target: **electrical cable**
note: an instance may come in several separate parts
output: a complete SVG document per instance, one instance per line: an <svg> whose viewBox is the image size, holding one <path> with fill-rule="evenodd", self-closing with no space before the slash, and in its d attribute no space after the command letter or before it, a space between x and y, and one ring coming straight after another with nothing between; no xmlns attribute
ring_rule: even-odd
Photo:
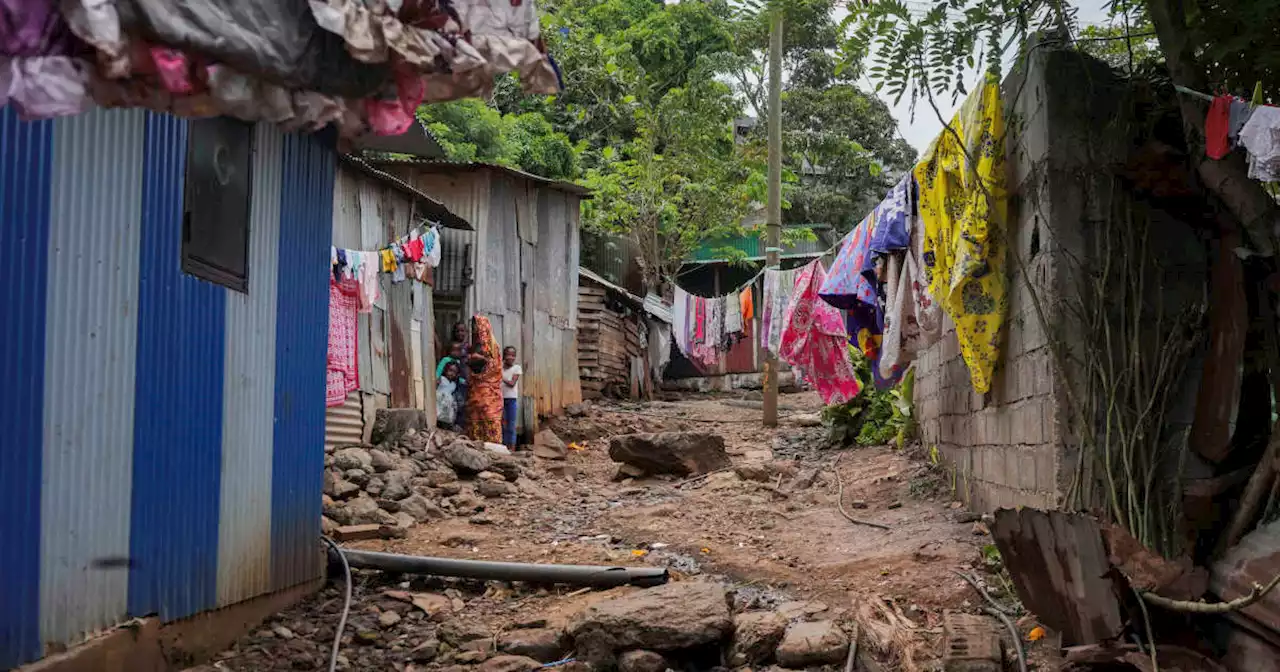
<svg viewBox="0 0 1280 672"><path fill-rule="evenodd" d="M335 672L342 637L349 614L352 600L352 583L350 567L345 556L339 546L333 541L327 537L322 537L323 541L331 548L340 559L343 565L345 590L344 604L339 623L335 633L328 670L331 672Z"/></svg>

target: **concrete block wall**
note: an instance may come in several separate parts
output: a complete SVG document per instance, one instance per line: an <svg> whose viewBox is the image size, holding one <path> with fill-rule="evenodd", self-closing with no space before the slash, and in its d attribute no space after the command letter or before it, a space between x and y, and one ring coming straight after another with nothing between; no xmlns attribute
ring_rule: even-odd
<svg viewBox="0 0 1280 672"><path fill-rule="evenodd" d="M1104 84L1112 76L1073 54L1036 48L1025 71L1014 72L1004 81L1010 202L1008 238L1012 247L1006 265L1010 278L1003 354L991 391L984 396L974 392L950 322L941 341L916 359L915 401L923 443L938 450L953 472L956 496L977 512L1017 506L1057 508L1065 495L1075 464L1065 383L1055 366L1051 338L1069 350L1073 334L1059 299L1073 281L1068 260L1085 249L1080 223L1087 218L1084 182L1092 179L1083 168L1091 160L1100 110L1083 108L1081 91ZM1031 281L1023 282L1014 253L1020 256ZM1033 296L1039 297L1044 319L1039 318Z"/></svg>

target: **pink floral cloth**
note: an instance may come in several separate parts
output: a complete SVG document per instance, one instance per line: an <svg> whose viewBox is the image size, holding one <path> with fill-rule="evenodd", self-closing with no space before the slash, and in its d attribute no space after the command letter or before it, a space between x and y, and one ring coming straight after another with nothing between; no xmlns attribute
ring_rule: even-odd
<svg viewBox="0 0 1280 672"><path fill-rule="evenodd" d="M330 280L330 293L328 347L326 385L326 405L330 407L343 404L348 394L358 388L357 330L358 286L354 279L346 279L341 282Z"/></svg>
<svg viewBox="0 0 1280 672"><path fill-rule="evenodd" d="M841 312L820 299L818 293L826 277L826 271L817 259L802 269L795 285L795 291L786 309L779 353L782 359L799 370L810 385L819 392L826 405L841 404L855 398L861 389L848 352L848 337Z"/></svg>

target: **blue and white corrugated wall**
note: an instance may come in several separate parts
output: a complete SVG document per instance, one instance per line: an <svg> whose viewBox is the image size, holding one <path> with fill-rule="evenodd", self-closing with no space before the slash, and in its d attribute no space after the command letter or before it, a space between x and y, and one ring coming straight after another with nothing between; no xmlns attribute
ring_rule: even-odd
<svg viewBox="0 0 1280 672"><path fill-rule="evenodd" d="M0 420L6 438L0 454L0 570L6 584L0 616L0 670L16 666L135 616L158 615L167 622L301 583L323 573L318 542L322 490L329 251L335 154L321 136L284 134L270 125L255 129L248 294L234 292L182 273L180 252L187 121L139 110L98 111L57 121L22 122L6 107L0 112L0 382L4 389Z"/></svg>

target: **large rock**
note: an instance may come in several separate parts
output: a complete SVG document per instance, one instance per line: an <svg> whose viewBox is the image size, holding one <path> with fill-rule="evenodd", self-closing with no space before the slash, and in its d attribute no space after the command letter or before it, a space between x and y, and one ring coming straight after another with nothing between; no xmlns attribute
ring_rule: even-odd
<svg viewBox="0 0 1280 672"><path fill-rule="evenodd" d="M542 663L531 658L517 655L502 655L490 659L479 666L479 672L529 672L542 667Z"/></svg>
<svg viewBox="0 0 1280 672"><path fill-rule="evenodd" d="M381 524L379 513L380 510L375 500L363 493L362 493L336 509L342 512L339 517L334 517L338 522L347 525L374 524Z"/></svg>
<svg viewBox="0 0 1280 672"><path fill-rule="evenodd" d="M758 665L766 663L771 659L787 628L788 620L774 611L766 612L750 612L737 615L734 619L735 632L733 642L729 652L729 664L737 668L744 665Z"/></svg>
<svg viewBox="0 0 1280 672"><path fill-rule="evenodd" d="M546 663L562 660L564 648L563 635L562 631L546 628L524 629L510 631L503 634L499 644L499 650L509 654L528 657Z"/></svg>
<svg viewBox="0 0 1280 672"><path fill-rule="evenodd" d="M489 455L484 451L473 448L461 441L449 445L444 451L443 457L456 472L463 475L474 475L487 470L491 462Z"/></svg>
<svg viewBox="0 0 1280 672"><path fill-rule="evenodd" d="M369 450L371 461L371 465L377 473L382 473L390 471L397 467L396 459L384 451L376 449Z"/></svg>
<svg viewBox="0 0 1280 672"><path fill-rule="evenodd" d="M732 632L733 625L727 597L724 588L714 583L689 581L672 583L650 589L631 592L617 598L594 604L573 617L566 630L574 640L579 659L598 665L609 665L617 652L638 649L672 651L720 641Z"/></svg>
<svg viewBox="0 0 1280 672"><path fill-rule="evenodd" d="M671 474L682 476L701 474L730 467L732 463L725 450L724 438L715 434L695 432L665 432L653 434L632 434L617 436L610 439L609 455L614 461L638 467L648 474Z"/></svg>
<svg viewBox="0 0 1280 672"><path fill-rule="evenodd" d="M362 469L366 471L372 471L372 458L368 451L358 447L349 447L337 451L334 455L334 463L336 467L342 470Z"/></svg>
<svg viewBox="0 0 1280 672"><path fill-rule="evenodd" d="M657 652L644 650L627 651L619 658L618 665L619 672L665 672L668 668L668 664L665 658Z"/></svg>
<svg viewBox="0 0 1280 672"><path fill-rule="evenodd" d="M547 459L564 459L567 455L568 449L566 444L551 429L545 429L535 434L534 441L533 452L536 457Z"/></svg>
<svg viewBox="0 0 1280 672"><path fill-rule="evenodd" d="M397 501L407 498L412 492L410 485L412 474L406 471L401 471L400 470L387 472L384 476L385 483L381 495L382 498L390 500Z"/></svg>
<svg viewBox="0 0 1280 672"><path fill-rule="evenodd" d="M430 520L437 520L447 517L446 513L438 506L420 494L415 493L398 502L400 512L408 515L418 522L424 522Z"/></svg>
<svg viewBox="0 0 1280 672"><path fill-rule="evenodd" d="M517 490L515 486L508 483L504 480L483 480L478 484L477 489L478 493L487 498L499 498L514 494Z"/></svg>
<svg viewBox="0 0 1280 672"><path fill-rule="evenodd" d="M414 409L377 409L371 436L372 444L387 444L392 445L400 443L406 433L413 429L415 434L419 431L429 431L431 428L425 411Z"/></svg>
<svg viewBox="0 0 1280 672"><path fill-rule="evenodd" d="M514 482L518 480L523 473L519 465L511 459L500 459L492 462L489 467L490 471L501 474L504 479L510 482Z"/></svg>
<svg viewBox="0 0 1280 672"><path fill-rule="evenodd" d="M801 669L813 666L842 663L846 659L850 643L847 636L834 621L827 620L821 621L792 623L788 628L776 652L778 663L789 668Z"/></svg>

